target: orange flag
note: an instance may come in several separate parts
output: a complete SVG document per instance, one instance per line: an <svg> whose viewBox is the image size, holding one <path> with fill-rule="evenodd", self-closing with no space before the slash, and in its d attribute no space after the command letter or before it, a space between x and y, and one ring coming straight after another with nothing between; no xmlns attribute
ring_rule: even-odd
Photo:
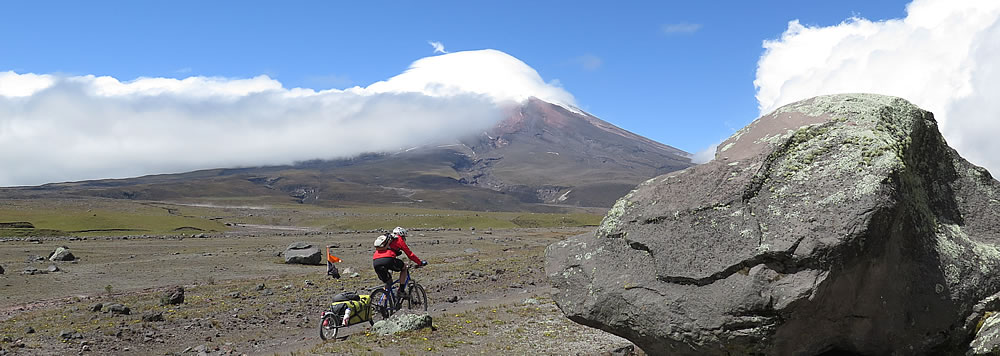
<svg viewBox="0 0 1000 356"><path fill-rule="evenodd" d="M330 252L330 248L328 245L327 252L327 258L328 262L333 263L337 263L342 261L341 259L337 257L332 255Z"/></svg>

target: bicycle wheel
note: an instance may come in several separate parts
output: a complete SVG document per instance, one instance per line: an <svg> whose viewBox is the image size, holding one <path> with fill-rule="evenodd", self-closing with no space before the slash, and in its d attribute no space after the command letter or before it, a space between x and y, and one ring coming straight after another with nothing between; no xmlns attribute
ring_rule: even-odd
<svg viewBox="0 0 1000 356"><path fill-rule="evenodd" d="M389 296L385 292L384 290L375 290L370 297L370 302L372 322L388 319L393 313L392 303Z"/></svg>
<svg viewBox="0 0 1000 356"><path fill-rule="evenodd" d="M427 294L422 286L414 282L414 284L412 285L408 294L407 305L410 310L418 310L427 311L428 305Z"/></svg>
<svg viewBox="0 0 1000 356"><path fill-rule="evenodd" d="M320 336L322 340L329 340L333 339L337 336L340 326L341 328L339 319L336 314L332 313L325 313L320 321Z"/></svg>

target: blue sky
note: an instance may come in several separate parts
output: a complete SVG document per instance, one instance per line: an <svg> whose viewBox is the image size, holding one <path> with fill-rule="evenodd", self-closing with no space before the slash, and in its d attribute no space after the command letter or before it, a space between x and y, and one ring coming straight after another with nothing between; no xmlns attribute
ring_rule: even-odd
<svg viewBox="0 0 1000 356"><path fill-rule="evenodd" d="M13 168L0 172L0 186L165 173L217 167L280 164L315 158L335 158L366 150L400 149L370 144L385 136L402 145L420 144L410 136L431 137L460 126L471 131L497 118L497 100L508 100L511 87L565 100L605 120L646 137L694 153L714 145L765 112L785 103L821 94L864 91L900 96L936 113L947 141L974 163L999 170L1000 104L993 104L1000 91L1000 72L991 69L1000 59L1000 1L983 0L841 1L671 1L627 2L559 1L457 1L401 2L302 1L277 2L227 1L5 2L0 7L0 151L18 155L0 155L0 165ZM449 84L476 95L454 96L420 89L450 75ZM435 53L429 41L440 42L450 54ZM63 145L39 143L55 139Z"/></svg>
<svg viewBox="0 0 1000 356"><path fill-rule="evenodd" d="M450 52L491 48L508 53L536 69L545 81L558 80L584 110L622 127L693 153L727 136L758 116L753 81L762 41L779 37L790 20L799 19L803 24L834 25L854 15L876 20L904 16L905 1L617 2L524 1L486 2L453 1L411 2L298 1L286 2L182 1L55 2L41 1L4 3L5 20L0 23L0 71L107 75L123 81L141 77L215 76L245 78L266 74L287 86L320 89L364 86L400 73L413 61L434 54L427 41L440 41ZM666 31L672 24L677 32Z"/></svg>

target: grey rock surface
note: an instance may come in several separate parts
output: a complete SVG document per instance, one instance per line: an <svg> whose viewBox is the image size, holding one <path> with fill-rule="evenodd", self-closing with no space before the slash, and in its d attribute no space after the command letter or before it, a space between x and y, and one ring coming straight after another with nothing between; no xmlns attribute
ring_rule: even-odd
<svg viewBox="0 0 1000 356"><path fill-rule="evenodd" d="M975 338L970 345L969 354L974 355L993 355L1000 354L1000 313L993 313L984 318Z"/></svg>
<svg viewBox="0 0 1000 356"><path fill-rule="evenodd" d="M406 331L416 330L428 327L432 327L432 317L428 314L396 314L388 319L376 322L372 327L372 332L382 335L388 335Z"/></svg>
<svg viewBox="0 0 1000 356"><path fill-rule="evenodd" d="M546 248L546 274L555 288L554 299L569 319L625 337L651 355L737 355L744 354L811 355L832 351L865 354L900 354L965 353L973 333L968 320L977 318L972 308L1000 289L1000 184L984 169L966 162L942 139L933 115L899 98L867 94L821 96L787 105L751 123L718 146L714 161L648 180L615 203L594 234L579 235Z"/></svg>

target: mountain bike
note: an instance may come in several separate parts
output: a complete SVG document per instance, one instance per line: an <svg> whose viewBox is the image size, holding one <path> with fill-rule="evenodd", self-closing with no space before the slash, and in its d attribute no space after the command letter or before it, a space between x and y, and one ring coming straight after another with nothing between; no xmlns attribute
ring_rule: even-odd
<svg viewBox="0 0 1000 356"><path fill-rule="evenodd" d="M396 293L398 281L392 283L381 287L376 287L371 294L371 313L373 322L377 317L380 321L387 319L395 313L403 308L403 303L405 300L407 309L414 311L422 310L427 312L428 304L427 295L423 287L413 279L412 275L414 270L421 267L417 265L410 265L407 277L403 282L403 288L405 292L405 296L400 296Z"/></svg>

